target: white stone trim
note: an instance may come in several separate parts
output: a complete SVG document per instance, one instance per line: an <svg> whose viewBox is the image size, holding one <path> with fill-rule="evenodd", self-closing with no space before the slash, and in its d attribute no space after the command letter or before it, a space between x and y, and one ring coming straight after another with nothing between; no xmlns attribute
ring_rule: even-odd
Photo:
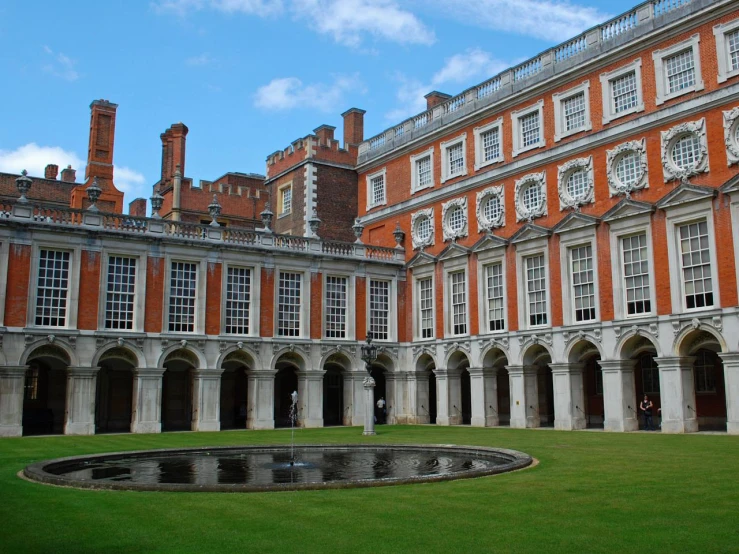
<svg viewBox="0 0 739 554"><path fill-rule="evenodd" d="M470 306L469 271L468 256L460 256L443 261L443 293L444 303L443 307L444 325L444 334L445 338L470 336ZM465 280L465 300L466 332L462 334L453 334L453 327L452 295L451 284L451 274L464 270Z"/></svg>
<svg viewBox="0 0 739 554"><path fill-rule="evenodd" d="M205 321L207 286L207 261L206 259L180 255L179 253L174 254L170 252L164 256L165 271L164 284L164 294L162 312L162 333L170 335L181 335L185 336L194 335L205 335ZM171 284L171 266L173 262L177 262L192 263L198 265L197 277L198 281L197 283L195 305L195 321L194 332L169 331L168 322L170 304Z"/></svg>
<svg viewBox="0 0 739 554"><path fill-rule="evenodd" d="M293 180L290 181L278 186L277 205L277 219L286 216L292 213L293 199ZM283 196L284 190L290 188L291 190L291 196L290 211L283 211Z"/></svg>
<svg viewBox="0 0 739 554"><path fill-rule="evenodd" d="M700 35L696 33L686 40L665 49L653 51L652 55L654 63L656 91L656 105L660 105L667 101L691 92L699 91L704 89L704 83L702 78L700 52L699 47ZM691 50L693 58L695 75L695 82L693 86L689 87L670 93L668 91L666 68L664 66L664 59L685 50Z"/></svg>
<svg viewBox="0 0 739 554"><path fill-rule="evenodd" d="M594 203L594 182L592 156L585 158L575 158L558 167L558 188L560 203L560 211L572 208L576 209L583 205ZM588 189L584 196L580 198L572 197L567 190L567 181L572 174L579 171L584 171L586 176L586 184Z"/></svg>
<svg viewBox="0 0 739 554"><path fill-rule="evenodd" d="M467 133L465 132L459 136L440 143L441 157L441 175L440 182L443 183L448 180L468 175L467 162L467 147L466 143L467 137ZM462 170L460 173L453 175L449 175L449 170L448 153L449 149L461 143L462 144L463 166Z"/></svg>
<svg viewBox="0 0 739 554"><path fill-rule="evenodd" d="M707 142L706 135L705 118L701 118L700 120L682 123L675 126L666 131L661 131L661 156L663 169L664 181L666 183L672 180L683 180L700 173L709 171ZM685 136L690 134L694 134L698 136L700 140L701 156L693 168L683 169L677 167L672 160L672 150L676 142Z"/></svg>
<svg viewBox="0 0 739 554"><path fill-rule="evenodd" d="M469 219L467 207L467 196L462 197L450 200L442 204L442 222L443 240L445 241L455 240L459 238L468 236ZM450 226L448 221L450 213L454 208L460 208L463 213L463 225L461 229L455 230Z"/></svg>
<svg viewBox="0 0 739 554"><path fill-rule="evenodd" d="M309 237L317 238L317 236L311 229L309 222L313 215L313 210L317 208L317 181L318 177L316 167L312 162L305 165L304 188L305 199L304 206L304 236ZM314 141L309 141L312 146Z"/></svg>
<svg viewBox="0 0 739 554"><path fill-rule="evenodd" d="M485 125L473 128L473 132L475 145L475 157L474 170L476 171L487 166L504 161L503 126L503 116ZM500 145L500 153L498 157L483 162L483 153L482 135L497 128Z"/></svg>
<svg viewBox="0 0 739 554"><path fill-rule="evenodd" d="M551 286L549 258L548 238L546 236L523 243L516 244L516 269L518 304L519 330L552 328L552 323L551 314L552 310L551 299ZM527 258L543 254L544 258L546 295L545 296L547 304L547 324L533 326L529 324L527 279L525 262Z"/></svg>
<svg viewBox="0 0 739 554"><path fill-rule="evenodd" d="M434 341L436 337L437 305L436 298L436 277L435 272L436 264L431 263L426 265L412 268L412 307L413 333L414 341ZM432 325L433 337L422 338L420 335L421 326L420 299L420 290L419 281L431 278L432 282L432 316L434 324Z"/></svg>
<svg viewBox="0 0 739 554"><path fill-rule="evenodd" d="M729 54L727 46L727 34L739 29L739 18L731 21L717 25L713 27L713 33L715 37L718 66L718 71L717 82L720 84L739 74L739 68L735 69L730 69L729 62Z"/></svg>
<svg viewBox="0 0 739 554"><path fill-rule="evenodd" d="M423 209L411 214L411 236L413 249L423 248L434 245L435 230L434 207ZM429 237L423 240L418 234L417 225L422 218L428 218L431 223L431 232Z"/></svg>
<svg viewBox="0 0 739 554"><path fill-rule="evenodd" d="M547 200L546 171L539 173L531 173L515 181L515 204L517 215L517 222L525 220L530 220L547 215ZM531 210L526 209L522 201L522 194L528 186L539 186L541 190L541 201L538 207Z"/></svg>
<svg viewBox="0 0 739 554"><path fill-rule="evenodd" d="M9 262L9 237L1 237L0 240L0 315L0 326L4 326L4 319L7 285L7 277Z"/></svg>
<svg viewBox="0 0 739 554"><path fill-rule="evenodd" d="M543 107L544 103L542 98L535 103L525 108L511 112L513 144L512 156L515 157L525 152L535 149L544 147L546 145L544 127ZM520 120L524 117L538 111L540 128L539 142L525 147L520 146L521 137L520 126Z"/></svg>
<svg viewBox="0 0 739 554"><path fill-rule="evenodd" d="M354 341L356 336L355 324L356 318L352 306L356 305L355 280L355 276L352 272L342 271L327 270L322 272L322 302L323 308L321 316L321 335L323 340L336 341ZM346 328L346 334L345 338L326 337L326 301L325 301L327 289L327 277L339 277L347 279L347 287Z"/></svg>
<svg viewBox="0 0 739 554"><path fill-rule="evenodd" d="M739 194L735 192L730 194L730 209L732 226L733 248L735 259L735 270L737 275L739 275ZM739 295L739 279L737 285L737 292Z"/></svg>
<svg viewBox="0 0 739 554"><path fill-rule="evenodd" d="M739 131L739 106L727 111L723 111L723 122L725 142L728 167L739 162L739 141L737 141L737 131Z"/></svg>
<svg viewBox="0 0 739 554"><path fill-rule="evenodd" d="M637 58L628 64L606 73L602 73L600 76L602 95L603 120L602 121L604 125L614 120L630 114L644 111L642 80L641 72L642 62L641 58ZM613 97L611 85L612 81L632 71L635 73L638 100L636 106L619 113L614 113Z"/></svg>
<svg viewBox="0 0 739 554"><path fill-rule="evenodd" d="M478 304L478 335L491 335L505 333L509 331L508 299L507 278L506 248L497 248L477 253L477 278L478 288L477 295L481 300ZM503 296L503 317L506 327L502 330L490 331L488 328L488 299L487 284L485 276L485 267L498 263L502 264Z"/></svg>
<svg viewBox="0 0 739 554"><path fill-rule="evenodd" d="M610 197L620 194L629 195L634 191L649 188L648 173L648 167L646 151L646 141L644 137L640 141L634 140L619 144L615 148L607 150L607 178L609 187ZM616 167L622 157L632 152L638 153L640 157L640 163L642 171L641 177L637 183L632 185L628 185L621 182L617 175Z"/></svg>
<svg viewBox="0 0 739 554"><path fill-rule="evenodd" d="M98 308L98 329L107 333L119 333L123 334L135 332L144 332L147 264L148 257L146 251L136 250L130 250L118 247L106 247L101 251ZM109 329L105 328L107 296L108 261L111 256L127 257L136 259L136 276L134 286L134 295L135 299L133 329L129 330L117 329Z"/></svg>
<svg viewBox="0 0 739 554"><path fill-rule="evenodd" d="M273 339L282 341L287 340L310 338L311 289L310 272L305 267L284 265L276 265L274 269L273 300ZM293 337L283 336L278 334L279 317L279 296L280 272L297 273L301 274L300 332L298 337Z"/></svg>
<svg viewBox="0 0 739 554"><path fill-rule="evenodd" d="M434 172L434 148L432 145L431 147L417 154L410 156L411 174L411 195L422 190L434 187L435 183ZM431 178L430 184L422 186L417 186L418 178L416 167L416 162L428 156L430 158Z"/></svg>
<svg viewBox="0 0 739 554"><path fill-rule="evenodd" d="M221 313L219 334L228 337L238 337L242 336L255 337L259 337L261 286L261 266L258 264L253 264L246 262L241 263L228 261L222 261L222 268L221 291ZM251 284L251 296L249 304L249 310L250 318L248 335L226 334L226 298L228 270L229 267L235 267L248 269L252 271Z"/></svg>
<svg viewBox="0 0 739 554"><path fill-rule="evenodd" d="M505 212L504 189L502 184L497 186L489 187L481 191L478 191L476 195L476 213L478 228L479 232L487 231L504 226L505 222ZM484 207L486 202L493 197L497 197L500 204L501 210L499 217L494 220L488 220L484 213Z"/></svg>
<svg viewBox="0 0 739 554"><path fill-rule="evenodd" d="M33 243L28 293L29 297L29 307L27 315L27 326L39 329L77 329L79 297L79 288L82 246L78 244L70 244L67 237L61 234L57 237L46 237ZM67 293L67 313L64 327L54 327L36 326L35 321L40 249L70 252L69 282Z"/></svg>
<svg viewBox="0 0 739 554"><path fill-rule="evenodd" d="M376 206L387 205L387 185L386 168L384 167L379 170L366 175L366 192L367 196L366 209L368 211ZM372 180L381 176L383 179L383 202L373 203L374 197L372 189Z"/></svg>
<svg viewBox="0 0 739 554"><path fill-rule="evenodd" d="M557 142L566 137L585 131L590 131L592 128L589 91L590 85L589 80L565 91L554 93L552 96L554 107L554 112L555 130L554 141ZM565 130L565 125L563 105L565 101L581 93L584 95L585 115L585 125L580 128L569 130Z"/></svg>
<svg viewBox="0 0 739 554"><path fill-rule="evenodd" d="M560 234L560 261L562 289L563 325L584 325L600 323L600 297L599 284L597 238L594 226ZM571 264L571 252L573 248L590 245L592 250L595 315L595 319L580 322L576 321L573 294L573 288Z"/></svg>

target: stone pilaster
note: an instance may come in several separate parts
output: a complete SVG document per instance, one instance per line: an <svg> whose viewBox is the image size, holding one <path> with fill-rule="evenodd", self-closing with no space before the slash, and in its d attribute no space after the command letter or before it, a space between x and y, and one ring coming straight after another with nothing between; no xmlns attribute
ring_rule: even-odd
<svg viewBox="0 0 739 554"><path fill-rule="evenodd" d="M436 377L437 395L437 410L436 425L451 425L453 420L451 416L450 394L449 371L445 369L435 369L434 373Z"/></svg>
<svg viewBox="0 0 739 554"><path fill-rule="evenodd" d="M584 364L574 363L550 364L553 377L554 403L554 428L561 430L573 430L586 428L584 381L583 377Z"/></svg>
<svg viewBox="0 0 739 554"><path fill-rule="evenodd" d="M499 425L497 395L497 369L493 368L468 368L470 375L471 403L471 426L480 427L498 426Z"/></svg>
<svg viewBox="0 0 739 554"><path fill-rule="evenodd" d="M345 410L344 425L359 426L364 425L364 398L363 379L367 376L367 372L363 370L357 370L348 372L344 375L345 382L344 387ZM349 411L346 411L346 407L349 407Z"/></svg>
<svg viewBox="0 0 739 554"><path fill-rule="evenodd" d="M323 427L323 377L326 372L323 370L313 370L309 371L297 371L298 385L298 425L307 428L318 428Z"/></svg>
<svg viewBox="0 0 739 554"><path fill-rule="evenodd" d="M727 420L727 433L732 434L739 434L739 352L719 353L719 355L723 362L726 400Z"/></svg>
<svg viewBox="0 0 739 554"><path fill-rule="evenodd" d="M192 407L193 405L192 422L192 431L220 431L220 403L221 381L222 369L200 369L198 370L193 370Z"/></svg>
<svg viewBox="0 0 739 554"><path fill-rule="evenodd" d="M540 421L538 395L538 383L537 368L533 366L516 366L506 366L509 373L510 383L510 409L511 413L510 424L511 428L536 428L540 426Z"/></svg>
<svg viewBox="0 0 739 554"><path fill-rule="evenodd" d="M25 374L26 366L0 366L0 437L13 437L22 435L22 419L24 395Z"/></svg>
<svg viewBox="0 0 739 554"><path fill-rule="evenodd" d="M67 367L67 373L66 404L64 430L65 435L95 435L95 420L96 384L99 367L92 368L88 367Z"/></svg>
<svg viewBox="0 0 739 554"><path fill-rule="evenodd" d="M429 382L430 373L426 371L416 372L415 371L407 373L408 400L409 398L408 413L408 419L407 423L414 424L430 424L430 418L431 408L429 404L430 399Z"/></svg>
<svg viewBox="0 0 739 554"><path fill-rule="evenodd" d="M602 360L597 363L602 367L603 385L604 411L604 430L609 431L633 431L638 430L637 405L634 370L635 360L612 360L606 361Z"/></svg>
<svg viewBox="0 0 739 554"><path fill-rule="evenodd" d="M397 415L399 411L399 408L402 408L402 402L399 400L403 397L397 390L402 386L403 382L402 376L392 372L388 372L385 374L386 384L386 398L385 396L387 414L386 419L386 424L393 424L397 423Z"/></svg>
<svg viewBox="0 0 739 554"><path fill-rule="evenodd" d="M698 431L698 425L696 409L695 384L693 369L694 357L659 357L654 359L659 369L661 413L661 428L664 433L686 433ZM656 409L652 412L656 416Z"/></svg>
<svg viewBox="0 0 739 554"><path fill-rule="evenodd" d="M132 418L131 433L161 433L162 381L164 369L154 368L135 368L133 374L133 385Z"/></svg>
<svg viewBox="0 0 739 554"><path fill-rule="evenodd" d="M252 429L274 429L274 378L277 372L276 370L250 370L248 377L248 397L247 428Z"/></svg>

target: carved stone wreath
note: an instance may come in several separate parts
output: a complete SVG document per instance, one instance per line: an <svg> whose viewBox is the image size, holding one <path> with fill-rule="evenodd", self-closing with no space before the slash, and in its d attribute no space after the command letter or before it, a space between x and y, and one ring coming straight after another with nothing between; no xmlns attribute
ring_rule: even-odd
<svg viewBox="0 0 739 554"><path fill-rule="evenodd" d="M728 165L739 163L739 137L736 135L739 130L739 107L736 107L728 111L723 111L723 121Z"/></svg>
<svg viewBox="0 0 739 554"><path fill-rule="evenodd" d="M444 241L455 240L461 237L466 237L468 234L467 199L468 198L464 197L448 201L442 205L442 223L443 237ZM451 213L458 209L462 209L463 223L461 227L457 229L452 228L449 221Z"/></svg>
<svg viewBox="0 0 739 554"><path fill-rule="evenodd" d="M607 178L611 197L621 194L628 196L634 191L648 188L648 173L645 138L639 141L630 141L620 144L611 150L607 150ZM634 183L624 183L619 179L617 171L617 166L624 157L632 153L639 155L639 179Z"/></svg>
<svg viewBox="0 0 739 554"><path fill-rule="evenodd" d="M515 204L517 215L517 221L529 220L547 215L546 172L528 174L515 182ZM523 193L531 186L538 186L540 189L540 200L539 204L528 209L523 202Z"/></svg>
<svg viewBox="0 0 739 554"><path fill-rule="evenodd" d="M592 160L592 156L588 156L590 157L573 159L558 167L558 189L560 201L560 211L570 208L579 209L580 206L594 202L594 184ZM585 172L585 180L586 192L581 196L577 197L573 197L567 189L569 178L574 174L581 171Z"/></svg>
<svg viewBox="0 0 739 554"><path fill-rule="evenodd" d="M673 180L686 180L691 176L708 171L708 155L706 139L705 117L697 121L682 123L666 131L661 131L662 155L662 161L664 180L666 182ZM700 152L695 164L691 167L681 168L676 165L672 159L672 152L674 147L679 140L689 135L693 135L699 137Z"/></svg>
<svg viewBox="0 0 739 554"><path fill-rule="evenodd" d="M434 244L434 208L428 208L417 211L411 215L411 236L413 249L423 248ZM428 237L423 237L419 235L419 225L424 219L429 219L431 232Z"/></svg>
<svg viewBox="0 0 739 554"><path fill-rule="evenodd" d="M505 213L503 185L486 188L476 194L476 214L479 232L487 231L504 226ZM489 201L494 201L495 198L499 204L500 211L497 217L490 219L485 215L485 207Z"/></svg>

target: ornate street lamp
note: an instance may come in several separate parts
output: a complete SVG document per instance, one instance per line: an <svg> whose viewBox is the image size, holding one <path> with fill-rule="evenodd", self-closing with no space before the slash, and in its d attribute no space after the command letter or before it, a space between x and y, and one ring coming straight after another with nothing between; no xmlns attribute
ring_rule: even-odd
<svg viewBox="0 0 739 554"><path fill-rule="evenodd" d="M371 332L367 334L366 344L362 345L361 350L361 357L365 364L367 375L363 382L365 393L365 418L363 435L375 435L374 424L374 392L375 382L371 375L371 365L377 359L378 347L372 344Z"/></svg>
<svg viewBox="0 0 739 554"><path fill-rule="evenodd" d="M102 192L102 190L98 183L97 177L94 177L93 182L86 190L90 204L88 208L89 211L99 211L96 204Z"/></svg>

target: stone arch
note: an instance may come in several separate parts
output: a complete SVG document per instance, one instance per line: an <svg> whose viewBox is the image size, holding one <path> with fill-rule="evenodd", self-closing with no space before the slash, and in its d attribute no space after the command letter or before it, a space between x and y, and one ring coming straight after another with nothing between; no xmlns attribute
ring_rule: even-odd
<svg viewBox="0 0 739 554"><path fill-rule="evenodd" d="M593 340L588 336L572 338L565 347L564 358L568 363L575 363L580 362L596 354L600 356L600 359L604 359L604 353L601 344L597 341Z"/></svg>
<svg viewBox="0 0 739 554"><path fill-rule="evenodd" d="M633 359L642 353L647 351L651 348L655 351L657 356L661 356L661 351L658 340L650 333L640 329L630 330L621 337L614 350L614 359Z"/></svg>
<svg viewBox="0 0 739 554"><path fill-rule="evenodd" d="M434 355L427 351L423 351L418 354L415 359L413 365L416 371L427 371L432 365L435 369L438 365Z"/></svg>
<svg viewBox="0 0 739 554"><path fill-rule="evenodd" d="M188 345L176 344L166 349L160 357L157 368L165 369L164 363L177 360L189 363L196 369L207 368L207 363L203 354L197 350Z"/></svg>
<svg viewBox="0 0 739 554"><path fill-rule="evenodd" d="M445 361L445 365L447 369L455 369L461 366L466 362L468 367L471 365L471 358L470 354L465 351L460 349L457 349L450 352L446 357Z"/></svg>
<svg viewBox="0 0 739 554"><path fill-rule="evenodd" d="M24 385L30 389L31 393L23 396L23 434L60 434L64 433L68 379L67 368L79 366L75 351L67 344L58 340L40 340L28 346L21 358L21 365L27 366Z"/></svg>
<svg viewBox="0 0 739 554"><path fill-rule="evenodd" d="M377 359L373 365L377 365L382 366L385 372L393 372L397 365L397 361L393 355L389 351L385 350L379 350Z"/></svg>
<svg viewBox="0 0 739 554"><path fill-rule="evenodd" d="M135 367L142 368L148 367L145 355L142 351L130 342L121 340L108 343L99 348L93 357L91 367L98 367L102 361L113 358L125 360L130 363Z"/></svg>
<svg viewBox="0 0 739 554"><path fill-rule="evenodd" d="M333 348L322 356L319 367L323 368L327 364L335 364L342 367L344 371L351 371L353 364L350 355L340 348Z"/></svg>
<svg viewBox="0 0 739 554"><path fill-rule="evenodd" d="M217 361L216 368L223 368L223 364L232 361L239 361L251 369L256 368L260 356L249 347L235 345L228 348L221 353Z"/></svg>
<svg viewBox="0 0 739 554"><path fill-rule="evenodd" d="M222 352L218 359L216 368L222 370L220 392L220 429L245 429L249 412L255 408L250 405L248 390L248 371L255 368L256 354L242 345L235 345Z"/></svg>
<svg viewBox="0 0 739 554"><path fill-rule="evenodd" d="M712 326L696 322L692 325L689 325L678 333L673 344L673 352L675 356L689 356L701 349L711 350L717 352L728 352L728 346L722 335Z"/></svg>
<svg viewBox="0 0 739 554"><path fill-rule="evenodd" d="M521 356L521 361L524 366L532 366L541 363L544 357L548 355L549 359L545 364L554 362L554 358L552 350L549 345L539 342L530 343L525 349L522 349Z"/></svg>
<svg viewBox="0 0 739 554"><path fill-rule="evenodd" d="M507 367L511 358L508 350L501 345L494 343L483 350L481 357L481 366L484 368L495 368L495 374L492 378L495 384L495 397L488 399L487 406L493 408L495 420L497 425L510 426L510 377ZM485 412L489 413L487 407Z"/></svg>
<svg viewBox="0 0 739 554"><path fill-rule="evenodd" d="M44 339L33 343L26 348L20 358L19 365L27 365L28 361L36 357L47 357L56 359L62 362L68 366L76 367L80 364L77 355L74 349L64 341L57 340L51 341Z"/></svg>
<svg viewBox="0 0 739 554"><path fill-rule="evenodd" d="M348 377L353 365L350 356L344 351L338 348L333 348L322 357L320 368L324 371L322 385L322 395L323 401L322 412L323 426L338 426L351 424L351 414L353 406L353 400L352 381Z"/></svg>
<svg viewBox="0 0 739 554"><path fill-rule="evenodd" d="M438 366L434 355L428 350L424 350L417 355L413 366L416 373L420 374L417 378L417 385L415 402L416 404L416 422L435 424L437 416L437 392L436 377L434 371Z"/></svg>
<svg viewBox="0 0 739 554"><path fill-rule="evenodd" d="M497 344L492 344L482 351L481 356L481 367L501 367L501 364L509 365L511 359L509 351L504 346Z"/></svg>

